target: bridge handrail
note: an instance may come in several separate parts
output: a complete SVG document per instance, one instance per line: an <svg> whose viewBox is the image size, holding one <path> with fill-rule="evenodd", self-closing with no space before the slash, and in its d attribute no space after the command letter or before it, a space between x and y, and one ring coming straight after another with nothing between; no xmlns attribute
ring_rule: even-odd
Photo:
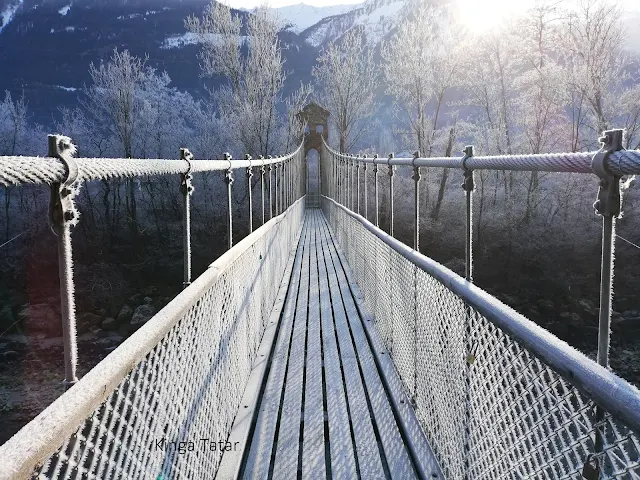
<svg viewBox="0 0 640 480"><path fill-rule="evenodd" d="M207 270L145 324L84 376L70 389L52 403L4 444L0 445L0 479L29 478L39 465L57 451L61 444L75 433L78 428L114 391L131 372L161 341L168 333L200 299L203 295L238 258L253 247L255 243L275 228L305 200L303 196L282 213L258 228L212 263Z"/></svg>
<svg viewBox="0 0 640 480"><path fill-rule="evenodd" d="M636 431L640 431L640 391L623 379L593 361L557 337L446 267L414 250L410 247L381 230L361 216L328 197L322 197L359 222L370 232L410 262L432 276L498 327L528 348L533 354L541 359L561 375L570 383L581 389L597 403Z"/></svg>
<svg viewBox="0 0 640 480"><path fill-rule="evenodd" d="M407 158L365 157L340 153L328 146L323 138L324 145L332 155L342 160L347 160L365 164L418 167L453 168L475 170L539 171L549 172L584 173L593 173L592 164L593 157L597 152L554 153L517 155L472 156L465 159L461 157L429 157ZM640 151L632 150L621 150L610 154L605 163L611 174L618 176L640 174Z"/></svg>
<svg viewBox="0 0 640 480"><path fill-rule="evenodd" d="M189 169L185 161L173 159L133 159L111 158L73 158L78 167L78 181L104 180L133 177L147 175L187 174ZM6 186L26 184L51 184L64 180L66 172L64 163L58 159L49 157L11 156L0 156L0 185ZM257 159L228 160L224 159L198 160L192 160L190 173L233 170L251 167L257 167L280 164L292 160L303 147L301 143L295 151L286 155L271 158Z"/></svg>

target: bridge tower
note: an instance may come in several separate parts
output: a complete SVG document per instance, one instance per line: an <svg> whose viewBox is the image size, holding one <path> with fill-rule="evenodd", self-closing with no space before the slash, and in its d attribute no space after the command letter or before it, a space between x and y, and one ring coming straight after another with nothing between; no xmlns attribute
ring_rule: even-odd
<svg viewBox="0 0 640 480"><path fill-rule="evenodd" d="M322 150L322 139L328 142L328 118L331 113L316 103L312 102L307 105L297 114L298 118L307 124L304 134L304 153L307 163L307 206L312 207L320 207L321 178L320 169L320 157ZM317 152L310 159L309 155L311 151Z"/></svg>

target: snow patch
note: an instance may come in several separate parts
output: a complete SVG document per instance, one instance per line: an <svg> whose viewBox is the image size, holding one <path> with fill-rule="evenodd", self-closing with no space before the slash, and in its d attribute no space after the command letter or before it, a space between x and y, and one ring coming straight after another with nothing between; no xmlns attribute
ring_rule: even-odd
<svg viewBox="0 0 640 480"><path fill-rule="evenodd" d="M20 0L15 4L9 4L5 9L5 10L0 13L0 18L2 18L2 23L0 26L0 34L4 28L11 22L20 6L23 4L24 0Z"/></svg>
<svg viewBox="0 0 640 480"><path fill-rule="evenodd" d="M69 27L65 27L65 31L70 32L74 32L76 28L75 26L67 26Z"/></svg>
<svg viewBox="0 0 640 480"><path fill-rule="evenodd" d="M69 92L73 92L77 91L77 88L73 87L68 87L57 85L55 86L58 88Z"/></svg>
<svg viewBox="0 0 640 480"><path fill-rule="evenodd" d="M71 5L68 5L58 10L58 13L62 16L66 16L68 13L71 7Z"/></svg>
<svg viewBox="0 0 640 480"><path fill-rule="evenodd" d="M160 47L161 49L165 49L182 48L188 45L193 45L201 43L197 35L190 32L188 32L181 35L174 35L169 37L164 40ZM210 34L208 37L214 40L221 37L216 34ZM248 37L246 36L241 36L240 38L242 42L246 41Z"/></svg>

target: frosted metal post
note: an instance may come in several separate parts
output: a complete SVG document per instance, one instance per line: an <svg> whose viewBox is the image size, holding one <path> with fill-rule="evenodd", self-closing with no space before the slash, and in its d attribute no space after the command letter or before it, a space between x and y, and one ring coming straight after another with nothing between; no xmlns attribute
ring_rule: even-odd
<svg viewBox="0 0 640 480"><path fill-rule="evenodd" d="M272 175L273 165L269 164L267 170L268 168L268 173L269 179L268 183L269 195L269 219L273 219L273 188ZM270 155L268 158L271 159Z"/></svg>
<svg viewBox="0 0 640 480"><path fill-rule="evenodd" d="M602 367L609 368L610 330L611 318L611 298L613 282L615 241L615 219L621 217L621 209L622 197L620 189L620 177L613 175L608 168L607 161L610 154L623 148L623 130L610 130L604 132L604 136L600 138L601 148L595 155L592 161L592 170L600 178L598 194L594 206L597 214L603 218L602 237L601 275L598 345L597 361ZM596 422L601 425L596 426L595 453L602 452L604 447L605 427L602 423L605 418L605 411L600 407L596 408Z"/></svg>
<svg viewBox="0 0 640 480"><path fill-rule="evenodd" d="M185 148L180 148L180 158L188 163L187 171L181 175L181 181L180 190L183 197L183 262L184 266L183 287L185 288L191 284L191 255L190 232L190 198L194 190L192 183L192 176L191 172L192 166L191 161L194 157L189 150Z"/></svg>
<svg viewBox="0 0 640 480"><path fill-rule="evenodd" d="M365 219L369 220L368 219L368 199L367 178L367 165L365 162L363 165L364 191L364 213Z"/></svg>
<svg viewBox="0 0 640 480"><path fill-rule="evenodd" d="M394 234L394 191L393 187L394 167L390 162L394 156L391 152L388 157L388 162L389 188L389 194L390 216L390 222L389 233L393 238Z"/></svg>
<svg viewBox="0 0 640 480"><path fill-rule="evenodd" d="M266 224L265 223L265 173L264 158L261 154L259 157L262 163L260 169L260 173L261 177L260 181L261 185L261 189L262 221L262 225Z"/></svg>
<svg viewBox="0 0 640 480"><path fill-rule="evenodd" d="M474 175L473 170L468 169L466 165L467 160L474 156L473 146L467 146L464 150L464 157L462 161L464 172L464 183L461 185L465 192L466 200L466 219L465 242L465 277L467 281L473 282L473 262L472 241L473 207Z"/></svg>
<svg viewBox="0 0 640 480"><path fill-rule="evenodd" d="M232 204L232 185L234 180L233 178L232 165L231 161L232 157L229 153L225 153L224 158L229 162L229 166L225 174L225 182L227 185L227 207L228 213L227 220L228 248L231 249L233 245L233 236Z"/></svg>
<svg viewBox="0 0 640 480"><path fill-rule="evenodd" d="M377 158L377 153L374 157L374 164L373 168L374 176L374 186L375 208L375 223L376 227L379 227L379 196L378 173L378 166L376 162Z"/></svg>
<svg viewBox="0 0 640 480"><path fill-rule="evenodd" d="M249 233L253 233L253 213L252 190L252 186L253 168L251 162L252 158L249 154L245 154L245 160L249 160L249 165L246 169L247 186L249 210Z"/></svg>
<svg viewBox="0 0 640 480"><path fill-rule="evenodd" d="M413 165L413 173L412 178L414 181L414 250L419 251L419 226L420 228L419 219L419 184L421 177L420 171L420 167L415 165L415 160L420 157L419 152L415 152L412 163Z"/></svg>
<svg viewBox="0 0 640 480"><path fill-rule="evenodd" d="M355 160L356 178L357 185L356 188L356 201L357 213L360 214L360 181L360 172L361 166L358 158Z"/></svg>
<svg viewBox="0 0 640 480"><path fill-rule="evenodd" d="M64 384L67 389L78 381L76 373L77 365L77 350L76 323L71 234L71 227L77 224L79 215L75 206L74 199L78 191L75 183L78 176L78 167L72 156L75 152L75 147L67 136L48 135L48 156L57 158L62 161L65 167L65 179L60 183L53 183L51 187L51 195L49 209L49 219L52 230L57 238L58 261L60 285L61 309L65 373Z"/></svg>

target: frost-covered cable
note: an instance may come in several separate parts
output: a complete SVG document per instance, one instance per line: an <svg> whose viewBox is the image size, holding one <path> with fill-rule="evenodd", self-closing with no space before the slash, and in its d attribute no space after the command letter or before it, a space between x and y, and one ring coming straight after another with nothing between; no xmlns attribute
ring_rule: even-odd
<svg viewBox="0 0 640 480"><path fill-rule="evenodd" d="M105 180L134 177L146 175L186 174L187 167L184 161L177 160L153 159L84 158L78 158L74 160L78 168L78 181ZM66 172L64 163L58 159L41 157L15 156L0 156L0 184L4 186L26 184L51 184L62 181L65 177ZM226 171L229 167L229 163L224 160L194 160L192 164L191 173L214 171ZM285 156L265 160L264 166L288 161L300 151L301 145L297 150ZM231 169L247 168L253 165L248 160L233 160Z"/></svg>

